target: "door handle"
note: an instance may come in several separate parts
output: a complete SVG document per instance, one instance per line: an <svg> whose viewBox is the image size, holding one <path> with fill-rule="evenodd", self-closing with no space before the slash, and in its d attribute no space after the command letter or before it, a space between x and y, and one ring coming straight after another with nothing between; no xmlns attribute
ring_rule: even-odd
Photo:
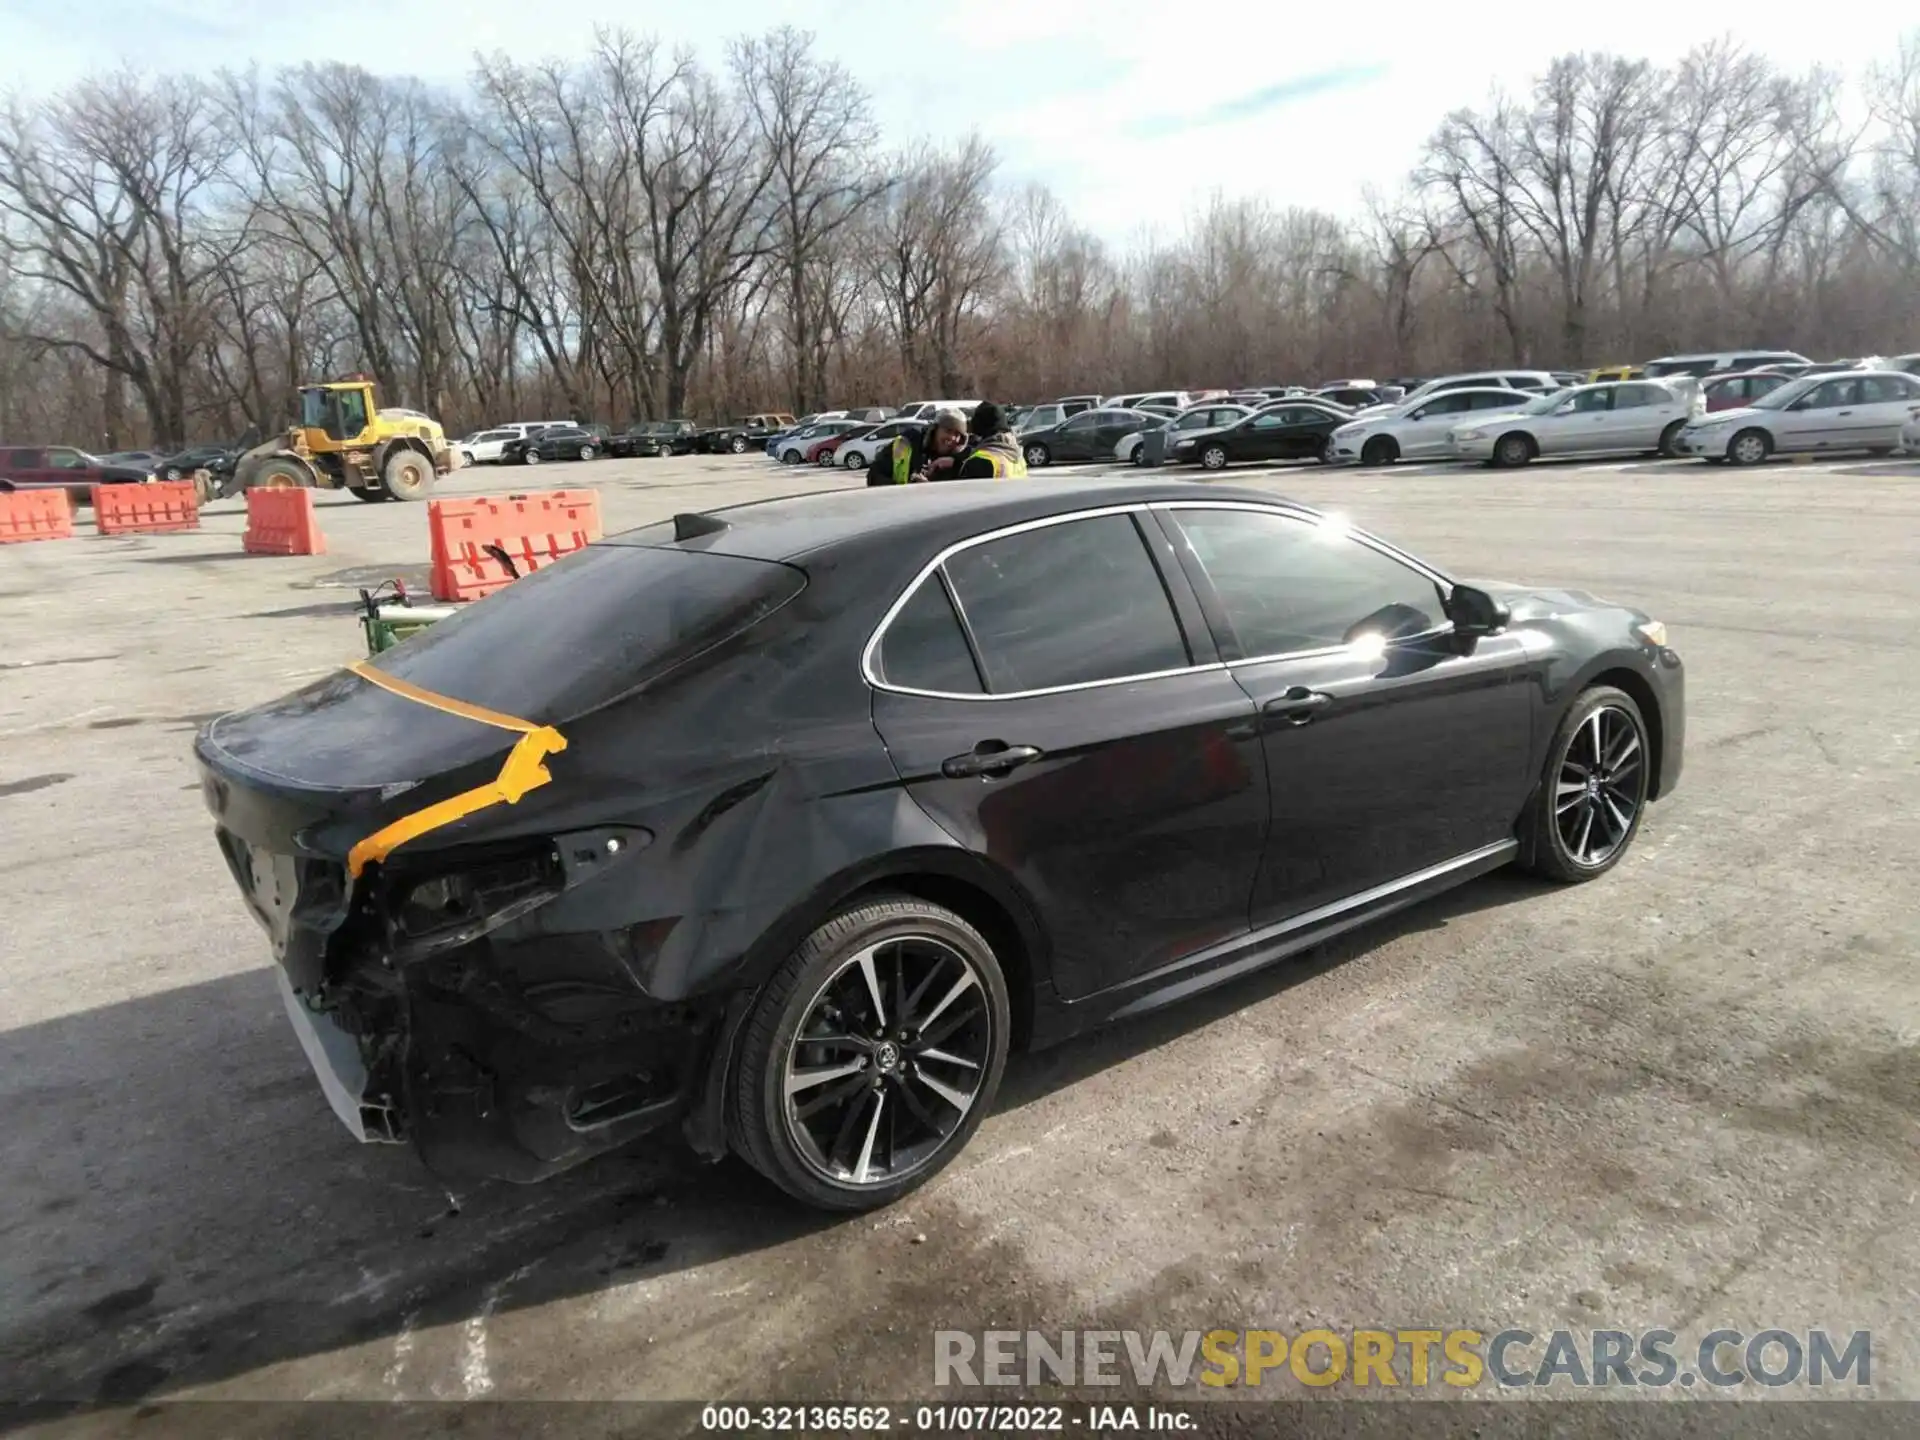
<svg viewBox="0 0 1920 1440"><path fill-rule="evenodd" d="M1296 685L1263 706L1263 713L1281 720L1290 725L1299 726L1310 722L1314 715L1330 703L1333 697L1323 692L1318 692Z"/></svg>
<svg viewBox="0 0 1920 1440"><path fill-rule="evenodd" d="M1005 774L1020 766L1041 758L1044 752L1040 748L1029 745L1009 746L999 740L981 741L972 751L948 758L941 765L941 773L949 778L988 777Z"/></svg>
<svg viewBox="0 0 1920 1440"><path fill-rule="evenodd" d="M1838 416L1849 416L1853 413L1851 409L1843 409L1836 412Z"/></svg>

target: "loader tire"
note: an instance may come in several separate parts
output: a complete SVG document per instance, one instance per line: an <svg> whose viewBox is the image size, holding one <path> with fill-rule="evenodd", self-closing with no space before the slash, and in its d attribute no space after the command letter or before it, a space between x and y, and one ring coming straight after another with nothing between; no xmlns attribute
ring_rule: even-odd
<svg viewBox="0 0 1920 1440"><path fill-rule="evenodd" d="M261 489L313 488L315 475L302 463L293 457L272 457L260 463L247 488Z"/></svg>
<svg viewBox="0 0 1920 1440"><path fill-rule="evenodd" d="M394 450L387 458L383 470L383 488L390 498L402 501L416 501L426 498L432 488L434 477L434 466L427 457L414 450Z"/></svg>

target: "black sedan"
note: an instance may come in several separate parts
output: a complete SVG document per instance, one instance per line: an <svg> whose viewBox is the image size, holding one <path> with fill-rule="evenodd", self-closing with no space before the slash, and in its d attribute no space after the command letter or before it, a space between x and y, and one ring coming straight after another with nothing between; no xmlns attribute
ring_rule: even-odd
<svg viewBox="0 0 1920 1440"><path fill-rule="evenodd" d="M554 426L541 430L522 440L509 442L502 448L501 463L535 465L552 461L569 460L587 461L608 453L608 435L606 425L591 426Z"/></svg>
<svg viewBox="0 0 1920 1440"><path fill-rule="evenodd" d="M1064 461L1111 461L1122 437L1163 424L1167 416L1130 408L1105 408L1080 412L1052 426L1022 433L1019 437L1029 468L1038 468Z"/></svg>
<svg viewBox="0 0 1920 1440"><path fill-rule="evenodd" d="M1350 413L1328 406L1294 402L1259 411L1223 429L1179 438L1168 457L1171 463L1197 463L1209 470L1219 470L1231 463L1313 458L1330 464L1332 452L1332 432L1351 418Z"/></svg>
<svg viewBox="0 0 1920 1440"><path fill-rule="evenodd" d="M1383 542L1264 493L1165 480L1041 485L958 484L819 494L683 515L591 545L350 670L205 727L195 750L221 853L271 944L285 1009L337 1115L360 1140L411 1143L438 1174L533 1180L672 1124L710 1159L732 1151L804 1202L852 1211L897 1199L950 1162L991 1107L1008 1053L1179 1001L1510 862L1563 882L1593 880L1618 863L1682 767L1683 665L1648 615L1583 593L1463 583Z"/></svg>

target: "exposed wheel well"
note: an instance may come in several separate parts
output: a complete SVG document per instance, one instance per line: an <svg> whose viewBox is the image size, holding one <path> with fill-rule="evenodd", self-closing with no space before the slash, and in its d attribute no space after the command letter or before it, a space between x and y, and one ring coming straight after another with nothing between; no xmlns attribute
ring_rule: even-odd
<svg viewBox="0 0 1920 1440"><path fill-rule="evenodd" d="M1623 668L1603 672L1590 678L1585 687L1612 686L1629 695L1638 707L1647 726L1652 750L1648 797L1655 800L1662 794L1664 751L1664 727L1657 696L1651 685L1636 671Z"/></svg>

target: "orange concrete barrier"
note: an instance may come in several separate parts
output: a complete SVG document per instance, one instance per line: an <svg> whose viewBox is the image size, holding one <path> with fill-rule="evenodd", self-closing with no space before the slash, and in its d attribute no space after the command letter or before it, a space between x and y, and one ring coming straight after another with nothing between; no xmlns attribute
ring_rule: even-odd
<svg viewBox="0 0 1920 1440"><path fill-rule="evenodd" d="M73 533L73 514L69 499L64 489L0 491L0 544L71 537Z"/></svg>
<svg viewBox="0 0 1920 1440"><path fill-rule="evenodd" d="M434 597L446 603L478 599L602 538L598 491L573 490L491 497L463 497L428 501L428 515L431 545L431 589Z"/></svg>
<svg viewBox="0 0 1920 1440"><path fill-rule="evenodd" d="M312 489L301 487L249 489L246 493L247 527L243 537L243 548L247 553L277 555L316 555L326 553L326 541L317 521Z"/></svg>
<svg viewBox="0 0 1920 1440"><path fill-rule="evenodd" d="M134 533L161 533L194 530L200 527L196 487L192 481L105 484L91 486L92 505L97 531L103 535Z"/></svg>

